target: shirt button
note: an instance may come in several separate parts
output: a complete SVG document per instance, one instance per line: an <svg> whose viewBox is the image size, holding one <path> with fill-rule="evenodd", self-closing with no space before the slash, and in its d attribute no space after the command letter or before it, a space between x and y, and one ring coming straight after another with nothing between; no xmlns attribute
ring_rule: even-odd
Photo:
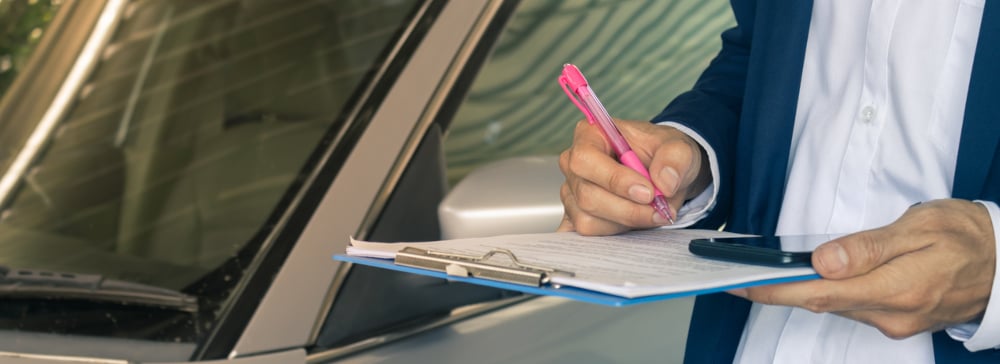
<svg viewBox="0 0 1000 364"><path fill-rule="evenodd" d="M861 120L866 123L867 123L871 122L874 118L875 114L875 108L869 105L870 106L865 106L861 111Z"/></svg>

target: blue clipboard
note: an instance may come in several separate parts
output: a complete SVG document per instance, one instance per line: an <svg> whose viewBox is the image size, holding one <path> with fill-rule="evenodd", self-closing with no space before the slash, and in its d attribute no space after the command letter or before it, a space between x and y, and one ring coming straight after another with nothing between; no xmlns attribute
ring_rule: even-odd
<svg viewBox="0 0 1000 364"><path fill-rule="evenodd" d="M481 278L453 276L444 272L427 269L416 268L395 264L394 260L342 255L334 255L333 259L346 262L402 272L416 274L472 284L522 292L529 294L562 297L584 302L615 307L622 307L677 298L720 292L732 289L771 284L810 280L820 278L817 274L783 278L760 280L746 283L657 295L628 298L574 287L545 285L535 286L505 282Z"/></svg>

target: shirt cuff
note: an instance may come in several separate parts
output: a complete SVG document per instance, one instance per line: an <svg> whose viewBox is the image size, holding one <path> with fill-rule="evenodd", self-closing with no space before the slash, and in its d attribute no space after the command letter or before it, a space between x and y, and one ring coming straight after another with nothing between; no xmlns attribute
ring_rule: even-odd
<svg viewBox="0 0 1000 364"><path fill-rule="evenodd" d="M979 323L967 323L947 328L946 331L952 339L963 342L966 349L973 352L988 349L1000 348L1000 280L999 269L995 269L992 289L983 318ZM1000 209L995 202L976 200L975 202L982 204L988 210L993 228L995 243L1000 242ZM1000 246L996 251L998 263L1000 261Z"/></svg>
<svg viewBox="0 0 1000 364"><path fill-rule="evenodd" d="M664 226L667 228L683 228L688 227L707 216L716 203L716 199L719 191L719 187L717 183L719 176L717 157L715 152L704 138L693 130L681 124L670 121L657 123L659 125L670 126L684 133L693 139L705 150L708 157L713 182L695 198L691 199L678 209L677 216L674 224Z"/></svg>

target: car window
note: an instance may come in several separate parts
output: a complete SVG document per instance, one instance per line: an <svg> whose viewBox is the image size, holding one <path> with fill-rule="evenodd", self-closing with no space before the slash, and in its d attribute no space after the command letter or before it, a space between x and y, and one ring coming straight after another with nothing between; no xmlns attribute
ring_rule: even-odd
<svg viewBox="0 0 1000 364"><path fill-rule="evenodd" d="M91 274L195 295L202 305L195 313L156 314L158 307L84 305L55 296L50 300L4 301L5 312L24 312L26 316L0 322L0 328L193 343L209 333L217 314L241 280L241 274L274 223L286 196L292 195L313 166L315 151L325 149L346 120L340 115L350 108L356 91L365 86L413 17L420 1L254 0L130 0L116 18L115 30L86 81L74 93L74 100L52 129L36 135L42 143L29 144L18 153L30 162L27 168L0 171L16 180L16 187L0 195L0 265L18 268ZM0 22L0 38L20 35L21 24ZM39 1L0 0L0 17L7 11ZM36 313L55 310L74 320L57 320ZM203 279L209 275L220 279L208 285ZM222 266L238 269L217 274Z"/></svg>
<svg viewBox="0 0 1000 364"><path fill-rule="evenodd" d="M504 30L493 53L478 73L465 100L459 107L451 123L445 143L445 157L448 164L448 178L452 185L473 169L489 161L517 156L558 154L570 144L576 121L584 119L579 110L573 106L556 81L563 63L572 63L580 67L612 116L627 119L648 120L660 112L670 100L693 85L695 80L722 45L718 34L734 24L727 0L696 1L539 0L522 2Z"/></svg>

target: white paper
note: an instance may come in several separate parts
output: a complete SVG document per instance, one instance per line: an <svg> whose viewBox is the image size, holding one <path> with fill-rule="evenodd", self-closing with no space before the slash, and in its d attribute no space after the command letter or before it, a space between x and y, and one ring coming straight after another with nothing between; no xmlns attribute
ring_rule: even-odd
<svg viewBox="0 0 1000 364"><path fill-rule="evenodd" d="M572 232L499 236L416 243L374 243L351 239L351 245L347 250L347 255L392 259L397 251L408 246L439 252L479 256L491 250L501 248L511 250L522 263L576 273L573 277L558 275L552 276L552 283L582 288L629 298L652 295L692 291L778 278L794 277L815 274L811 268L777 268L725 262L698 257L688 252L688 242L693 239L737 236L741 235L709 230L678 230L659 229L631 232L615 236L585 237ZM509 259L496 256L489 261L498 264L509 263Z"/></svg>

